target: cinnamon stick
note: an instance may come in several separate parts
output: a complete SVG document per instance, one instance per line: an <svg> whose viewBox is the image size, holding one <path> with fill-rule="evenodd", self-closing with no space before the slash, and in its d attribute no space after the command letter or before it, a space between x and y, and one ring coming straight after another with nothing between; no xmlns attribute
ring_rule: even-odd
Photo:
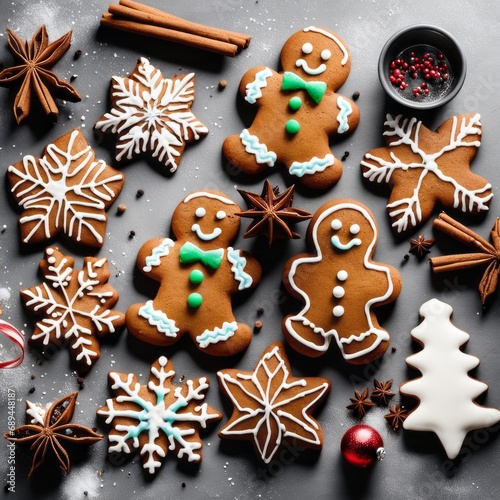
<svg viewBox="0 0 500 500"><path fill-rule="evenodd" d="M248 47L251 39L250 35L245 34L209 26L189 21L161 10L141 3L133 0L119 0L120 6L148 15L153 22L162 22L161 26L192 34L235 44L242 48Z"/></svg>
<svg viewBox="0 0 500 500"><path fill-rule="evenodd" d="M170 41L232 57L248 46L251 37L245 34L204 25L186 20L168 13L133 0L119 0L119 4L111 4L107 12L102 15L101 20L102 26L127 32L152 37L166 41Z"/></svg>
<svg viewBox="0 0 500 500"><path fill-rule="evenodd" d="M445 256L440 256L429 259L429 262L434 272L438 273L468 269L485 265L495 259L495 257L491 255L482 253L472 253L468 254L464 254Z"/></svg>
<svg viewBox="0 0 500 500"><path fill-rule="evenodd" d="M101 18L101 25L106 27L140 35L147 36L165 41L170 41L205 50L232 57L236 55L239 50L237 45L228 43L174 30L132 21L117 19L108 13L104 13Z"/></svg>

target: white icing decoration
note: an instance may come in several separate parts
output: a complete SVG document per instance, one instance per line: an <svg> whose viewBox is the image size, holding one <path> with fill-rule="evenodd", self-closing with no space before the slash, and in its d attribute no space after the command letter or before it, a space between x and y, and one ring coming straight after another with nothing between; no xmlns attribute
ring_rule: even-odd
<svg viewBox="0 0 500 500"><path fill-rule="evenodd" d="M248 129L243 129L239 137L240 137L242 144L245 148L246 152L255 156L256 162L260 164L266 164L272 168L277 160L277 156L275 152L268 150L266 144L260 142L258 137L249 133Z"/></svg>
<svg viewBox="0 0 500 500"><path fill-rule="evenodd" d="M331 239L331 241L334 247L340 250L346 251L351 249L352 247L361 245L362 241L358 238L354 238L349 241L349 242L344 244L342 243L337 235L334 235Z"/></svg>
<svg viewBox="0 0 500 500"><path fill-rule="evenodd" d="M116 159L119 161L125 157L130 160L135 155L151 150L153 156L170 168L170 172L176 172L178 165L177 161L180 156L178 149L192 136L197 141L201 134L207 134L208 130L194 115L190 110L195 93L193 72L176 79L163 78L160 70L150 64L146 58L142 57L132 77L113 77L112 94L116 101L114 107L96 123L95 128L122 134L116 148Z"/></svg>
<svg viewBox="0 0 500 500"><path fill-rule="evenodd" d="M255 104L256 101L262 97L262 89L267 87L267 79L271 77L273 73L271 69L266 67L262 70L256 73L254 81L247 84L246 87L246 91L245 100L251 104Z"/></svg>
<svg viewBox="0 0 500 500"><path fill-rule="evenodd" d="M174 241L169 238L165 238L160 244L159 246L153 249L151 254L145 258L145 265L143 268L143 272L151 272L152 268L161 265L161 258L167 256L169 253L169 249L174 247L175 244Z"/></svg>
<svg viewBox="0 0 500 500"><path fill-rule="evenodd" d="M161 434L167 437L168 450L176 453L178 458L186 457L189 462L197 462L201 460L200 450L202 446L198 440L191 440L198 426L205 428L210 420L219 420L220 414L210 413L207 403L196 405L191 412L184 409L192 402L202 401L209 386L207 379L203 377L196 380L188 380L183 386L171 387L171 379L176 375L174 370L165 371L168 359L162 356L158 359L159 368L152 366L150 380L147 385L147 390L153 397L146 400L140 393L142 386L138 382L134 382L134 375L131 373L127 375L111 371L109 377L113 382L111 389L120 394L116 398L105 401L107 406L98 410L98 414L106 417L106 423L111 424L115 418L120 419L126 418L138 423L114 424L118 433L109 433L109 453L113 452L131 454L131 447L140 448L140 455L147 458L142 466L152 474L162 465L157 457L164 458L167 452L157 441ZM138 438L147 434L147 440L141 445ZM165 404L167 399L171 401L169 405ZM172 390L174 398L170 398ZM133 408L127 408L131 403Z"/></svg>
<svg viewBox="0 0 500 500"><path fill-rule="evenodd" d="M337 230L341 229L342 225L342 222L338 219L333 219L331 225L332 229Z"/></svg>
<svg viewBox="0 0 500 500"><path fill-rule="evenodd" d="M149 300L138 310L138 316L142 317L147 320L150 325L156 327L159 333L163 333L167 337L176 338L179 328L175 326L175 321L169 318L163 311L154 309L153 300Z"/></svg>
<svg viewBox="0 0 500 500"><path fill-rule="evenodd" d="M44 426L44 420L48 409L51 405L51 403L47 403L47 406L42 406L39 404L34 404L27 400L26 402L27 406L26 413L28 416L32 417L30 423L33 424Z"/></svg>
<svg viewBox="0 0 500 500"><path fill-rule="evenodd" d="M290 335L307 347L320 352L325 352L328 348L333 336L345 359L353 359L364 356L376 349L382 341L389 340L387 331L374 327L370 310L374 304L385 302L393 293L394 287L388 267L370 262L369 258L377 241L378 234L375 222L365 208L353 203L343 202L324 210L317 219L312 230L312 239L316 256L299 258L294 260L290 268L288 275L289 284L297 294L303 298L305 304L303 308L298 314L288 317L285 322L285 327ZM321 327L321 334L324 340L321 346L302 338L293 328L293 321L302 321L311 306L311 300L308 294L295 283L294 277L298 266L305 263L310 264L322 261L323 255L318 240L317 232L322 221L337 211L343 209L351 209L360 212L369 224L373 232L373 238L368 247L363 258L363 264L366 269L380 271L386 275L388 284L386 293L379 297L373 297L366 302L364 306L365 317L369 327L367 331L352 335L346 338L339 338L338 333L335 328L326 331ZM369 347L350 354L344 352L343 345L356 341L360 342L373 333L377 338ZM338 270L337 279L344 282L348 277L348 273L344 270Z"/></svg>
<svg viewBox="0 0 500 500"><path fill-rule="evenodd" d="M196 223L192 225L191 230L195 233L198 238L204 241L211 241L215 239L221 235L222 233L222 229L218 227L214 228L214 230L210 233L205 233L201 230L200 225Z"/></svg>
<svg viewBox="0 0 500 500"><path fill-rule="evenodd" d="M348 275L347 271L343 270L339 270L337 274L337 279L341 281L346 281L348 277Z"/></svg>
<svg viewBox="0 0 500 500"><path fill-rule="evenodd" d="M323 49L320 55L320 56L322 60L326 61L330 59L332 54L331 55L331 51L327 49Z"/></svg>
<svg viewBox="0 0 500 500"><path fill-rule="evenodd" d="M184 198L183 202L186 203L194 199L202 197L217 200L225 204L230 205L234 205L235 203L231 200L228 198L222 196L215 193L201 191L197 191L197 192L192 193L185 198Z"/></svg>
<svg viewBox="0 0 500 500"><path fill-rule="evenodd" d="M66 150L62 150L53 142L46 147L46 155L39 159L29 155L25 156L22 161L23 169L21 170L12 165L7 170L20 178L11 190L19 200L19 204L26 210L34 211L33 215L23 216L19 219L20 224L31 223L33 227L23 242L29 242L35 233L42 227L46 238L51 238L50 227L60 229L69 236L81 242L81 232L85 229L99 244L103 244L103 237L94 227L94 222L105 222L107 218L105 212L106 204L118 195L109 186L114 182L123 180L123 175L110 167L103 160L93 161L94 153L88 144L84 149L73 151L75 141L81 133L76 129L71 133ZM117 174L105 177L106 171ZM84 172L81 180L74 181Z"/></svg>
<svg viewBox="0 0 500 500"><path fill-rule="evenodd" d="M337 106L339 110L337 117L338 127L337 132L340 134L346 133L349 129L349 124L348 117L352 114L353 110L352 106L349 101L341 96L337 96Z"/></svg>
<svg viewBox="0 0 500 500"><path fill-rule="evenodd" d="M307 42L303 44L302 49L301 49L304 54L308 54L312 53L313 49L313 45L311 43Z"/></svg>
<svg viewBox="0 0 500 500"><path fill-rule="evenodd" d="M338 305L333 308L333 315L336 317L342 317L344 314L344 309L342 306Z"/></svg>
<svg viewBox="0 0 500 500"><path fill-rule="evenodd" d="M322 74L327 69L326 64L322 63L318 67L314 68L310 68L308 64L304 59L301 58L296 61L296 66L301 68L304 72L308 74L308 75L315 76Z"/></svg>
<svg viewBox="0 0 500 500"><path fill-rule="evenodd" d="M304 32L312 32L319 33L334 41L343 53L343 58L340 63L344 66L347 63L349 56L348 52L346 48L335 35L315 26L311 26L303 29Z"/></svg>
<svg viewBox="0 0 500 500"><path fill-rule="evenodd" d="M231 247L228 247L227 257L229 262L232 264L231 270L236 280L239 281L238 290L250 288L253 282L252 276L244 271L247 261L245 257L241 256L239 250L235 250Z"/></svg>
<svg viewBox="0 0 500 500"><path fill-rule="evenodd" d="M220 382L233 404L243 415L222 429L219 433L226 436L234 435L239 436L248 434L252 437L261 457L265 463L270 463L285 438L295 439L321 447L321 440L318 433L319 425L313 418L308 415L308 411L322 398L328 389L328 383L324 383L312 388L308 387L308 379L304 378L289 382L289 372L282 357L278 345L260 359L253 373L237 373L234 377L222 371L217 372ZM243 406L244 402L238 395L243 393L251 401L255 403L255 408ZM300 405L301 411L300 418L288 410L288 406ZM265 386L261 384L257 375L261 371L265 373L267 378ZM245 382L250 381L255 385L256 391L249 391L245 386ZM258 437L260 433L265 433L267 437L262 447ZM271 429L275 429L277 433L275 440L271 442L270 435ZM256 417L260 418L254 425L245 427L246 421L255 421ZM293 395L288 398L281 396L291 389Z"/></svg>
<svg viewBox="0 0 500 500"><path fill-rule="evenodd" d="M360 230L360 226L357 224L352 224L350 228L350 233L354 235L358 234Z"/></svg>
<svg viewBox="0 0 500 500"><path fill-rule="evenodd" d="M201 218L205 216L206 214L206 209L203 207L198 207L195 212L195 215L197 218Z"/></svg>
<svg viewBox="0 0 500 500"><path fill-rule="evenodd" d="M467 139L469 135L481 134L480 114L476 114L466 122L466 117L462 118L459 126L458 117L454 116L448 144L433 153L426 153L419 144L419 132L422 122L414 118L401 120L402 114L395 117L387 113L385 125L388 129L383 135L400 138L391 143L391 147L406 144L419 159L411 163L403 163L394 153L390 153L392 159L388 160L369 153L365 153L365 159L374 162L360 161L366 169L363 176L372 182L383 183L389 183L394 172L415 169L421 170L417 183L410 197L399 199L387 205L390 210L389 214L391 218L399 217L392 225L399 232L405 231L409 226L417 226L422 220L422 215L420 201L420 190L426 176L431 173L440 180L451 185L454 190L453 208L459 208L464 212L489 210L487 204L494 194L482 197L481 194L491 189L491 185L487 183L481 188L472 190L462 185L454 178L444 173L440 168L437 161L443 154L461 147L480 147L480 140L471 141Z"/></svg>
<svg viewBox="0 0 500 500"><path fill-rule="evenodd" d="M335 286L333 290L333 294L335 298L342 298L345 294L345 289L341 286Z"/></svg>
<svg viewBox="0 0 500 500"><path fill-rule="evenodd" d="M218 220L222 220L226 218L227 215L225 211L221 210L216 213L216 217Z"/></svg>
<svg viewBox="0 0 500 500"><path fill-rule="evenodd" d="M333 166L335 159L333 154L326 154L324 158L319 158L315 156L308 161L303 162L295 161L291 164L289 171L291 175L295 175L301 177L304 175L313 174L317 172L322 172L328 167Z"/></svg>
<svg viewBox="0 0 500 500"><path fill-rule="evenodd" d="M222 327L217 327L211 330L207 329L201 334L196 337L196 341L198 342L200 348L205 348L209 345L227 341L230 338L234 336L238 328L238 325L236 321L230 322L224 322Z"/></svg>
<svg viewBox="0 0 500 500"><path fill-rule="evenodd" d="M500 421L500 413L497 409L481 406L473 401L489 387L485 383L468 377L468 372L478 366L479 359L461 351L460 347L469 340L469 335L452 324L450 318L453 310L449 305L434 298L423 304L420 309L420 314L423 319L422 323L411 331L411 336L423 346L422 350L406 359L407 363L421 372L421 377L403 384L399 390L403 394L419 398L419 404L408 416L402 425L406 430L431 431L437 434L450 460L458 456L466 435L469 431L491 426Z"/></svg>

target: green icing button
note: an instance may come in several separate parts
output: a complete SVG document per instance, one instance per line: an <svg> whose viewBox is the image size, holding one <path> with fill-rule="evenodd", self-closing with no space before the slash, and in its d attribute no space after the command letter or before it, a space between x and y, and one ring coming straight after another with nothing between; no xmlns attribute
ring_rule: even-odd
<svg viewBox="0 0 500 500"><path fill-rule="evenodd" d="M298 133L300 129L300 125L297 120L291 119L286 122L285 129L289 134L294 134Z"/></svg>
<svg viewBox="0 0 500 500"><path fill-rule="evenodd" d="M302 99L299 97L297 96L295 96L291 98L289 102L289 106L291 110L296 111L301 108L302 103Z"/></svg>
<svg viewBox="0 0 500 500"><path fill-rule="evenodd" d="M203 297L198 293L190 293L188 299L188 306L196 308L200 307L203 301Z"/></svg>
<svg viewBox="0 0 500 500"><path fill-rule="evenodd" d="M189 280L192 284L196 284L196 285L200 284L204 280L204 276L202 271L200 270L192 270L189 276Z"/></svg>

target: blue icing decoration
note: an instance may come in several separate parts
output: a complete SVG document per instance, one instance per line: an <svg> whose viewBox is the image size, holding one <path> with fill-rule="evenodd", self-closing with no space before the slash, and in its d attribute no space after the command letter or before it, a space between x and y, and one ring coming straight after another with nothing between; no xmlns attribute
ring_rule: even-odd
<svg viewBox="0 0 500 500"><path fill-rule="evenodd" d="M175 325L175 321L169 319L165 313L161 311L155 310L153 306L153 302L150 300L141 307L138 312L139 316L145 318L151 326L155 326L159 332L165 334L165 336L175 338L179 329Z"/></svg>
<svg viewBox="0 0 500 500"><path fill-rule="evenodd" d="M268 68L266 68L256 73L254 81L247 84L246 87L246 95L245 100L251 104L255 104L256 100L262 97L261 89L267 86L267 78L272 77L272 71Z"/></svg>
<svg viewBox="0 0 500 500"><path fill-rule="evenodd" d="M254 135L251 135L247 129L245 129L241 132L240 137L242 143L245 148L246 152L255 155L257 163L261 164L265 163L272 168L277 159L277 155L272 151L268 151L267 146L260 143L258 137Z"/></svg>
<svg viewBox="0 0 500 500"><path fill-rule="evenodd" d="M339 109L339 113L337 115L337 120L339 124L338 133L341 134L347 132L349 128L348 117L353 112L351 104L345 99L341 95L337 99L337 104Z"/></svg>
<svg viewBox="0 0 500 500"><path fill-rule="evenodd" d="M195 338L201 348L205 348L210 344L212 344L227 340L234 335L238 327L236 321L230 322L232 323L224 322L221 328L217 327L213 330L206 330L200 335Z"/></svg>
<svg viewBox="0 0 500 500"><path fill-rule="evenodd" d="M245 257L240 256L240 250L235 250L231 247L228 247L227 257L229 261L232 265L231 270L233 273L235 280L239 281L238 289L241 290L248 288L252 285L253 281L250 275L244 271L247 261Z"/></svg>
<svg viewBox="0 0 500 500"><path fill-rule="evenodd" d="M341 250L350 250L352 247L361 245L362 241L358 238L355 238L351 239L348 243L344 244L341 243L339 237L336 235L331 238L332 245L338 249Z"/></svg>
<svg viewBox="0 0 500 500"><path fill-rule="evenodd" d="M169 238L164 238L161 244L153 249L151 255L147 256L145 260L145 265L143 268L143 272L150 272L153 266L159 266L161 262L161 258L169 254L169 248L173 247L175 243Z"/></svg>
<svg viewBox="0 0 500 500"><path fill-rule="evenodd" d="M334 156L331 154L327 154L324 158L320 158L314 157L310 160L306 162L300 162L294 161L291 165L289 170L290 174L300 177L306 174L312 174L323 171L334 163Z"/></svg>

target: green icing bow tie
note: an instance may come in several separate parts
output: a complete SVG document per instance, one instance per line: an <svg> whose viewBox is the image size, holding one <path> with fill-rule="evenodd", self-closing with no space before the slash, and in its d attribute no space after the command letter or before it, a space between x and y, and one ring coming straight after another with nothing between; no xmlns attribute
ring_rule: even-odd
<svg viewBox="0 0 500 500"><path fill-rule="evenodd" d="M187 241L181 248L179 255L181 263L191 263L199 261L206 266L215 270L219 268L225 251L222 248L214 250L204 251L199 248L195 245Z"/></svg>
<svg viewBox="0 0 500 500"><path fill-rule="evenodd" d="M309 82L304 80L299 76L291 72L284 72L283 76L282 85L282 90L288 91L305 90L318 105L327 89L327 85L325 82L317 81L313 81Z"/></svg>

